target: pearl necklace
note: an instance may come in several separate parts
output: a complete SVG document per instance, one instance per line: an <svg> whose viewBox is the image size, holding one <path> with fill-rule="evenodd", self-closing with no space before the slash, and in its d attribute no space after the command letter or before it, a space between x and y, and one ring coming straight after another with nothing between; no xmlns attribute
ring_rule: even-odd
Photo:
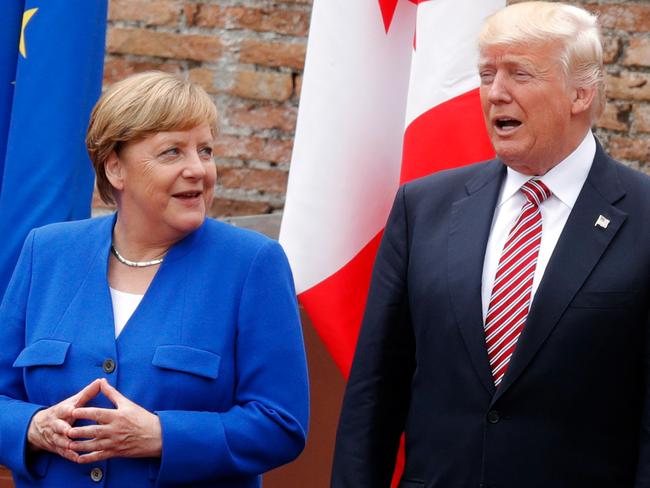
<svg viewBox="0 0 650 488"><path fill-rule="evenodd" d="M148 261L131 261L127 259L120 255L120 254L112 244L111 249L112 254L116 257L118 261L130 267L147 267L157 265L163 263L164 257L159 258Z"/></svg>

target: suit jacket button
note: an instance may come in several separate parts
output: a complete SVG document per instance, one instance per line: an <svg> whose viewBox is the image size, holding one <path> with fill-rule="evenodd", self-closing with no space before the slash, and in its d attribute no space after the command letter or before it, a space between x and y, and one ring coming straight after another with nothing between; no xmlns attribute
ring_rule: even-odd
<svg viewBox="0 0 650 488"><path fill-rule="evenodd" d="M112 359L106 359L105 361L104 359L102 366L105 373L109 374L114 372L116 365L114 360Z"/></svg>
<svg viewBox="0 0 650 488"><path fill-rule="evenodd" d="M499 422L500 421L500 417L498 411L494 410L490 410L487 415L487 419L489 423L495 424Z"/></svg>
<svg viewBox="0 0 650 488"><path fill-rule="evenodd" d="M99 482L103 479L103 472L101 468L96 467L91 470L90 474L91 480L98 483Z"/></svg>

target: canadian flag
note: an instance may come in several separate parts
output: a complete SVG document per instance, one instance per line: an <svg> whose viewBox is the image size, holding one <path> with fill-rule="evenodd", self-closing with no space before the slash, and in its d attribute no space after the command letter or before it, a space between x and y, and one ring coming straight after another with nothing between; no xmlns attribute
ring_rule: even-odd
<svg viewBox="0 0 650 488"><path fill-rule="evenodd" d="M293 269L299 298L339 368L346 377L349 371L366 300L374 258L394 196L400 184L435 171L459 166L494 157L486 131L478 98L477 34L484 19L506 5L504 0L314 0L303 86L280 240L287 253Z"/></svg>

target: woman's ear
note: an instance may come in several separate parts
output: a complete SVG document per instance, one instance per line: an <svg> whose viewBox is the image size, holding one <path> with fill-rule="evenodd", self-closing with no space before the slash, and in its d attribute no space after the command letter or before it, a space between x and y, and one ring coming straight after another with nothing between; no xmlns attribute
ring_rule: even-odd
<svg viewBox="0 0 650 488"><path fill-rule="evenodd" d="M115 151L112 151L105 162L104 165L107 178L111 184L115 189L120 191L124 189L124 169L119 157Z"/></svg>

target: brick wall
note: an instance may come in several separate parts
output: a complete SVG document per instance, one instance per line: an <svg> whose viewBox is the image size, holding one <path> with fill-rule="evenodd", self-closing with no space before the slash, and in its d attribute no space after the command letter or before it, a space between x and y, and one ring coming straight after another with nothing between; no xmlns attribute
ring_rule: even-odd
<svg viewBox="0 0 650 488"><path fill-rule="evenodd" d="M282 211L294 134L312 0L111 0L110 4L104 84L109 84L131 73L151 69L182 73L201 85L213 96L221 115L221 134L215 147L219 177L212 216L226 216L271 213ZM600 14L605 32L608 87L608 108L598 124L597 133L608 149L616 157L650 173L650 3L646 1L599 0L576 2ZM95 198L97 210L103 205Z"/></svg>
<svg viewBox="0 0 650 488"><path fill-rule="evenodd" d="M271 213L282 210L286 188L311 9L311 0L283 0L279 1L251 0L238 1L228 0L110 0L104 82L107 85L131 73L151 69L182 73L201 85L213 96L220 113L221 132L215 147L218 171L218 183L212 216L223 216ZM96 210L104 205L95 197Z"/></svg>
<svg viewBox="0 0 650 488"><path fill-rule="evenodd" d="M597 133L613 157L624 161L650 174L650 1L619 1L615 2L602 0L597 2L579 2L587 8L599 16L605 38L606 52L605 58L607 75L606 79L608 104L605 112L598 123Z"/></svg>

